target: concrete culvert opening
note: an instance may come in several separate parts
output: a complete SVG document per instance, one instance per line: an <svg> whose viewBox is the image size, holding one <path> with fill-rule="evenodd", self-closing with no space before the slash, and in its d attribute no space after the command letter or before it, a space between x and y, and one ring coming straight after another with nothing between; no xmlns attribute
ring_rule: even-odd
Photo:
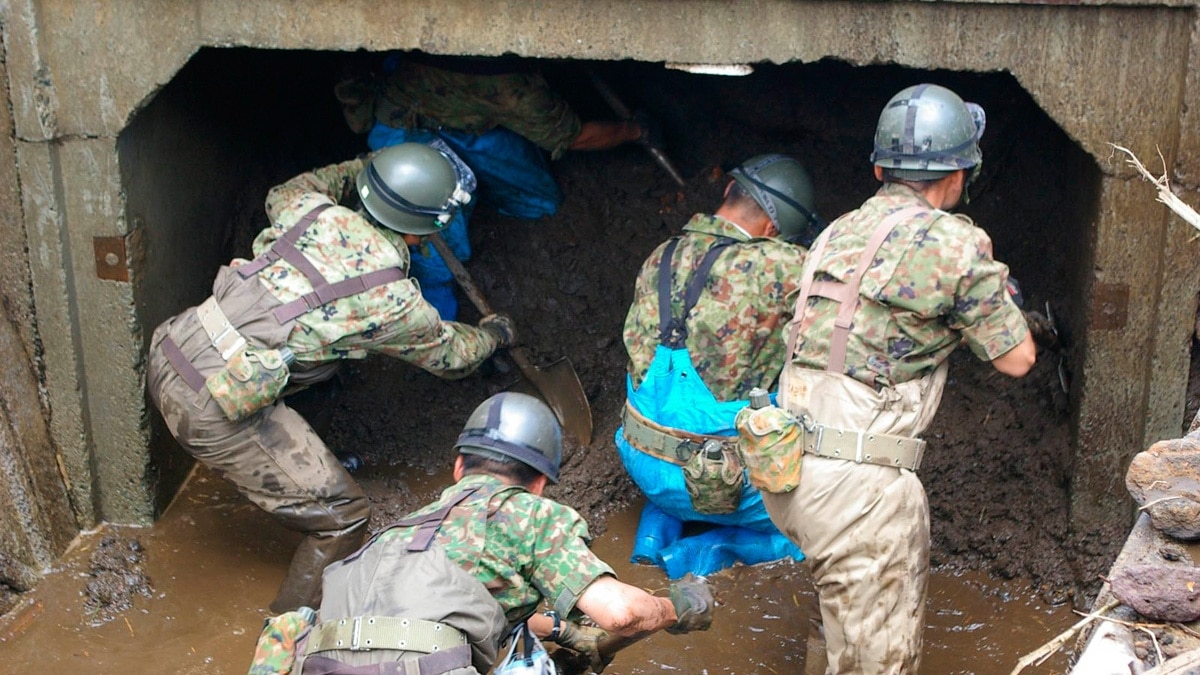
<svg viewBox="0 0 1200 675"><path fill-rule="evenodd" d="M598 535L640 498L621 466L611 441L624 400L625 352L620 335L638 267L655 246L678 231L692 214L716 208L726 181L722 171L755 154L780 151L797 157L814 176L819 214L829 220L860 204L877 188L868 160L878 111L891 95L908 84L937 81L988 111L983 172L970 204L962 209L992 236L997 259L1008 263L1032 310L1050 304L1066 328L1078 321L1093 243L1088 231L1099 202L1100 172L1094 161L1049 118L1011 75L918 70L887 65L855 66L829 59L807 64L755 64L751 76L723 77L668 70L658 63L545 60L536 63L585 119L613 117L586 77L589 68L604 77L632 108L646 110L662 124L668 151L688 183L681 189L638 147L568 154L552 166L567 199L556 216L533 223L502 216L482 203L471 220L472 257L468 268L493 306L513 315L538 363L570 358L594 408L595 434L590 446L568 445L561 483L547 494L579 509ZM250 242L266 222L262 201L269 188L301 172L366 152L365 139L348 131L331 90L346 53L205 48L143 108L118 139L129 214L142 232L144 257L135 269L135 297L146 340L158 322L207 296L215 269L233 257L250 257ZM1127 519L1118 517L1113 536L1075 536L1068 530L1073 443L1071 397L1061 389L1059 357L1044 353L1031 376L1011 382L961 349L955 356L943 406L927 436L931 445L921 475L930 499L935 569L977 571L1011 583L989 586L989 594L1031 590L1049 604L1086 604L1120 544ZM375 530L429 499L451 461L450 449L469 411L482 399L514 382L515 374L494 368L461 381L446 382L401 363L377 356L351 365L326 439L332 449L357 451L367 464L355 477L371 497ZM191 467L150 408L158 511L165 509ZM459 320L473 323L479 316L464 299Z"/></svg>

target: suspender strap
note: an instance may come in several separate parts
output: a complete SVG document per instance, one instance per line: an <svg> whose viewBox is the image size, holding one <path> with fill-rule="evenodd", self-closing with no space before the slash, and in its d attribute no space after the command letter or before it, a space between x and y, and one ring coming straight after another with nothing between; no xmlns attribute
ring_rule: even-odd
<svg viewBox="0 0 1200 675"><path fill-rule="evenodd" d="M898 210L887 215L874 230L858 260L852 276L848 282L828 281L814 282L815 270L824 254L831 228L827 228L815 246L811 259L805 267L801 288L801 295L797 302L796 318L788 339L788 360L793 356L801 318L810 296L824 297L839 303L839 309L831 339L827 372L843 373L847 351L849 331L854 314L858 306L861 281L867 270L873 265L877 252L898 224L929 210L915 206Z"/></svg>
<svg viewBox="0 0 1200 675"><path fill-rule="evenodd" d="M658 297L660 324L659 340L661 344L683 343L686 339L686 328L672 316L671 303L671 285L672 277L670 264L680 238L673 238L668 242L660 260L658 278ZM682 331L682 335L676 335L676 331Z"/></svg>
<svg viewBox="0 0 1200 675"><path fill-rule="evenodd" d="M340 281L332 284L325 284L315 287L313 291L274 309L274 316L281 324L294 319L305 313L332 301L357 294L378 286L404 279L406 275L403 270L397 267L390 267Z"/></svg>
<svg viewBox="0 0 1200 675"><path fill-rule="evenodd" d="M254 275L282 257L295 266L303 268L286 255L287 250L295 250L295 245L299 238L316 219L316 218L333 204L323 204L315 207L303 216L296 224L273 243L271 247L249 263L237 268L238 273L244 279ZM304 263L311 267L311 263L305 259ZM307 270L302 270L308 276ZM318 273L316 278L322 278ZM309 275L310 280L315 279Z"/></svg>
<svg viewBox="0 0 1200 675"><path fill-rule="evenodd" d="M205 387L206 379L185 356L169 335L164 337L161 346L162 351L177 372L194 391L198 392Z"/></svg>
<svg viewBox="0 0 1200 675"><path fill-rule="evenodd" d="M345 558L343 562L350 562L357 558L382 535L392 529L399 527L421 526L406 550L410 552L427 550L431 544L434 535L450 510L478 491L480 487L476 486L459 493L447 503L433 512L420 516L410 516L395 522L383 528L376 533L355 552Z"/></svg>
<svg viewBox="0 0 1200 675"><path fill-rule="evenodd" d="M666 248L660 261L658 284L660 319L660 343L675 349L683 347L686 343L687 335L686 320L697 303L715 260L725 248L735 243L734 239L726 237L718 237L716 242L705 254L690 280L685 291L681 316L677 318L671 314L671 288L672 275L670 266L679 238L673 239Z"/></svg>
<svg viewBox="0 0 1200 675"><path fill-rule="evenodd" d="M419 525L418 530L410 542L406 550L410 552L424 551L429 548L436 533L451 509L464 501L475 493L477 488L460 493L434 512L418 518L409 518L399 521L398 525L405 526Z"/></svg>

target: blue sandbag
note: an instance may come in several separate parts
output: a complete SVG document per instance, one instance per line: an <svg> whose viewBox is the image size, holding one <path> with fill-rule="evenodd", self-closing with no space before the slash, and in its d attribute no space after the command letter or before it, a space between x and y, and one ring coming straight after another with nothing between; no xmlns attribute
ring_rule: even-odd
<svg viewBox="0 0 1200 675"><path fill-rule="evenodd" d="M660 564L659 551L675 542L682 532L683 521L667 513L651 502L647 502L643 508L640 518L630 562L636 564Z"/></svg>
<svg viewBox="0 0 1200 675"><path fill-rule="evenodd" d="M690 573L700 576L708 575L732 566L738 562L750 565L778 560L789 557L797 561L803 560L804 556L800 549L780 532L767 533L734 526L715 527L699 535L681 538L660 551L659 564L673 581Z"/></svg>

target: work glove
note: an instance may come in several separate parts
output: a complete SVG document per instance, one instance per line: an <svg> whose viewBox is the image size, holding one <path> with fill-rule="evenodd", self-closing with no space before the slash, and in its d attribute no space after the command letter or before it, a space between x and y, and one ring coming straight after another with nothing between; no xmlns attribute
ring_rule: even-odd
<svg viewBox="0 0 1200 675"><path fill-rule="evenodd" d="M1031 335L1038 346L1053 350L1060 346L1060 338L1052 321L1046 316L1038 312L1030 311L1022 311Z"/></svg>
<svg viewBox="0 0 1200 675"><path fill-rule="evenodd" d="M500 347L510 347L517 344L517 334L515 325L512 319L507 315L500 313L493 313L482 318L479 323L479 328L492 334L498 339Z"/></svg>
<svg viewBox="0 0 1200 675"><path fill-rule="evenodd" d="M714 597L705 579L689 573L680 580L670 585L670 598L678 618L674 625L666 629L668 633L681 634L699 630L707 630L711 624L714 605Z"/></svg>
<svg viewBox="0 0 1200 675"><path fill-rule="evenodd" d="M612 661L613 655L604 656L600 652L600 645L611 637L609 632L598 627L587 626L571 621L563 621L560 626L556 644L579 653L587 657L589 664L594 672L599 673Z"/></svg>

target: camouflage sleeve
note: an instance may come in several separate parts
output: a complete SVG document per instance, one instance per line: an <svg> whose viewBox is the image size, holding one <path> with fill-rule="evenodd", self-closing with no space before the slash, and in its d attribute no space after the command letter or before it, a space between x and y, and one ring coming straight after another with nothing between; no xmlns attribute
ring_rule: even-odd
<svg viewBox="0 0 1200 675"><path fill-rule="evenodd" d="M412 309L400 320L379 332L370 350L404 360L442 378L455 379L469 375L498 348L497 338L487 331L463 323L442 321L436 308L417 294L412 300Z"/></svg>
<svg viewBox="0 0 1200 675"><path fill-rule="evenodd" d="M511 90L506 93L510 103L499 121L505 126L528 139L551 154L552 158L559 158L580 133L582 126L581 120L565 99L551 89L540 73L513 74L507 78Z"/></svg>
<svg viewBox="0 0 1200 675"><path fill-rule="evenodd" d="M597 557L588 547L587 543L590 539L586 523L574 509L547 499L542 499L535 515L537 538L534 544L531 582L556 612L565 617L571 613L584 589L600 576L616 574L612 568Z"/></svg>
<svg viewBox="0 0 1200 675"><path fill-rule="evenodd" d="M800 294L804 265L807 258L807 250L800 246L784 242L778 242L782 248L773 250L766 264L766 268L773 277L772 283L774 288L778 289L782 296L784 309L780 324L786 324L793 317L795 306Z"/></svg>
<svg viewBox="0 0 1200 675"><path fill-rule="evenodd" d="M981 360L990 361L1003 355L1021 343L1029 331L1024 318L1007 291L1008 267L992 258L991 241L978 229L973 248L965 251L971 261L956 287L955 302L951 317L950 327L960 332L971 351Z"/></svg>
<svg viewBox="0 0 1200 675"><path fill-rule="evenodd" d="M666 242L658 246L644 262L635 281L633 300L627 314L623 330L623 338L629 358L629 373L633 378L635 386L639 386L652 359L658 338L659 316L657 284L658 267Z"/></svg>
<svg viewBox="0 0 1200 675"><path fill-rule="evenodd" d="M336 203L341 203L347 194L353 193L355 179L364 166L363 161L359 159L354 159L310 171L299 175L271 189L266 197L266 213L273 223L278 221L281 215L289 209L297 206L304 195L314 193L324 195Z"/></svg>

